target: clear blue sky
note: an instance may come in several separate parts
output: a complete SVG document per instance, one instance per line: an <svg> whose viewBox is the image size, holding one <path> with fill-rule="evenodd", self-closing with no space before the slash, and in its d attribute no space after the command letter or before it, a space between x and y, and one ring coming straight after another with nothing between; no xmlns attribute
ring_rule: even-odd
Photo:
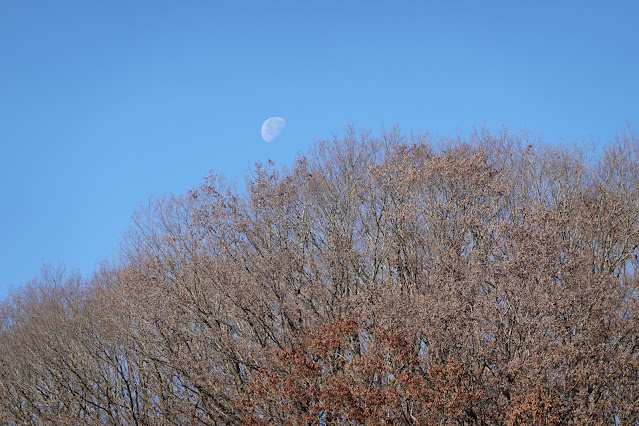
<svg viewBox="0 0 639 426"><path fill-rule="evenodd" d="M315 140L325 138L351 124L374 130L397 123L407 130L449 134L481 124L498 129L502 124L541 132L547 141L577 142L590 138L604 144L630 120L639 125L639 2L535 1L288 1L56 1L0 0L0 298L10 285L19 285L37 274L42 263L63 263L88 275L101 260L109 257L129 224L131 213L154 194L181 193L196 185L210 169L240 180L252 163L270 158L286 164ZM270 116L283 116L288 124L280 138L268 145L260 137L260 124Z"/></svg>

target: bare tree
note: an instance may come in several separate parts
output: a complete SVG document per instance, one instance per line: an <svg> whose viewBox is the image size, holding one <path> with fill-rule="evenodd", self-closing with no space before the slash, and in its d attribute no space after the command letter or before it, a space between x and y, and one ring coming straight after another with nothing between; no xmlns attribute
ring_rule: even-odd
<svg viewBox="0 0 639 426"><path fill-rule="evenodd" d="M632 424L639 419L638 267L639 253L639 138L631 128L620 134L601 156L589 157L576 148L543 145L535 134L476 130L466 138L434 140L430 135L404 135L397 127L379 137L349 128L343 136L320 142L287 169L259 163L241 190L212 174L189 193L155 198L135 214L130 232L122 240L121 258L86 280L53 267L0 305L0 416L7 424L236 424L268 422L446 424Z"/></svg>

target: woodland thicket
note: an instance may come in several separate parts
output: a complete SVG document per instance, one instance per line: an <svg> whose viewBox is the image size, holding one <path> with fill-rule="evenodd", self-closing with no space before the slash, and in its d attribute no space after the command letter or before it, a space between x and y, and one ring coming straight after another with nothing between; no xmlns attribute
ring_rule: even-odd
<svg viewBox="0 0 639 426"><path fill-rule="evenodd" d="M639 135L628 129L599 152L543 144L530 133L473 131L468 137L436 140L427 135L403 135L397 128L378 137L349 129L342 135L318 143L286 169L259 163L241 188L213 174L188 193L154 198L134 215L130 231L122 240L119 259L105 264L89 279L51 266L0 304L0 423L7 424L459 424L638 424L639 416Z"/></svg>

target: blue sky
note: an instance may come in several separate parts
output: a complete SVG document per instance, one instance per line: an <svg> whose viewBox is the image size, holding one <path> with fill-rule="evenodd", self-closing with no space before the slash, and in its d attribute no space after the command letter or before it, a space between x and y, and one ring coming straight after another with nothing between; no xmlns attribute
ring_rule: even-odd
<svg viewBox="0 0 639 426"><path fill-rule="evenodd" d="M577 143L591 139L605 145L629 120L639 125L639 2L535 1L268 1L56 1L0 0L0 295L35 276L43 263L63 263L88 275L100 261L112 255L135 210L153 195L183 192L198 184L209 169L241 180L252 163L272 158L279 164L289 163L314 142L344 129L349 123L375 131L398 123L406 130L451 134L481 124L497 130L503 123L514 129L525 128L543 133L545 141ZM270 116L283 116L288 123L281 137L267 145L260 137L260 124Z"/></svg>

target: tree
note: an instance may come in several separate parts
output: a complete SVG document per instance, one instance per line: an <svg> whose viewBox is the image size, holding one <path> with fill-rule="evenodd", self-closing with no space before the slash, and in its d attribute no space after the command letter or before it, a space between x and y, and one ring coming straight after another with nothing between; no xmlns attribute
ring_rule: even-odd
<svg viewBox="0 0 639 426"><path fill-rule="evenodd" d="M309 335L298 344L277 353L279 363L273 368L265 369L253 378L248 397L241 398L241 403L247 407L247 422L257 424L298 424L302 423L325 424L343 423L352 424L456 424L471 423L478 420L472 406L480 396L480 392L469 389L467 377L458 364L452 360L443 365L429 365L405 334L399 331L391 332L375 326L365 328L362 323L351 317L332 323Z"/></svg>
<svg viewBox="0 0 639 426"><path fill-rule="evenodd" d="M40 277L0 305L0 417L9 424L104 423L150 424L169 423L234 424L276 422L443 424L633 424L639 417L639 274L639 138L630 130L620 135L601 156L591 159L575 148L543 146L534 134L476 131L464 140L434 140L428 135L405 137L397 128L378 137L349 128L342 137L319 142L287 170L270 163L257 165L245 188L237 189L213 173L189 193L154 198L135 215L130 232L123 239L120 259L85 279L54 268L43 271Z"/></svg>

